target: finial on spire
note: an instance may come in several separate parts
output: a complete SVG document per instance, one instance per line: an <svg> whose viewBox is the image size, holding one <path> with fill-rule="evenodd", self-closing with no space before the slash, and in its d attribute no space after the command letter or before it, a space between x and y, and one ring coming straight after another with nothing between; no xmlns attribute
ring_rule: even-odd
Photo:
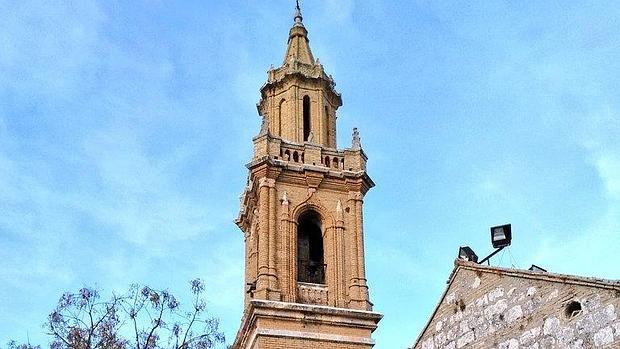
<svg viewBox="0 0 620 349"><path fill-rule="evenodd" d="M296 0L296 7L294 20L296 24L301 24L303 20L299 3L299 0Z"/></svg>

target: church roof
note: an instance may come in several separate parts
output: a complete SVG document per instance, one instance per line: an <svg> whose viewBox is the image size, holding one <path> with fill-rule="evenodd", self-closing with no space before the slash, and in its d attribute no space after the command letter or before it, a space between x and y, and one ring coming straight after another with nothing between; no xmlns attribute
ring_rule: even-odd
<svg viewBox="0 0 620 349"><path fill-rule="evenodd" d="M572 275L547 272L542 272L520 269L483 265L460 259L456 259L454 268L447 282L449 284L452 282L455 276L461 269L468 270L472 270L485 273L492 273L502 275L555 282L584 285L605 288L620 289L620 280L611 280L593 277L588 277Z"/></svg>
<svg viewBox="0 0 620 349"><path fill-rule="evenodd" d="M595 293L599 291L593 290L608 291L620 296L620 280L610 280L592 277L588 277L518 269L483 265L460 259L456 259L454 268L447 281L447 286L429 319L411 348L426 347L421 343L431 331L431 324L437 323L440 318L445 315L445 307L455 301L450 299L462 284L468 277L473 283L469 290L464 290L465 294L480 291L474 290L475 282L479 283L486 275L493 278L490 284L483 288L487 290L502 286L506 279L521 280L523 284L529 287L544 284L550 285L549 289L554 288L578 287L590 289ZM534 312L531 316L541 316ZM478 298L475 303L480 303ZM505 338L497 338L501 341ZM463 309L467 305L463 304Z"/></svg>

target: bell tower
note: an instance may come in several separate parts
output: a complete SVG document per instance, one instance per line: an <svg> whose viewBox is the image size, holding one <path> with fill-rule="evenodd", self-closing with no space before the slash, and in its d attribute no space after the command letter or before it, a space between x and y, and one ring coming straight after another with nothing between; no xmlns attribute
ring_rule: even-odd
<svg viewBox="0 0 620 349"><path fill-rule="evenodd" d="M268 71L267 81L260 90L261 98L256 108L263 121L259 134L253 138L254 150L253 158L247 166L249 172L247 184L241 199L241 208L236 223L245 235L245 311L233 348L306 348L320 345L325 348L373 348L374 342L371 337L382 315L372 311L365 274L362 207L364 195L374 184L366 172L366 155L362 149L357 129L353 130L352 143L349 148L338 150L336 142L336 124L337 110L342 104L341 96L335 89L335 83L312 53L300 8L297 4L283 65Z"/></svg>

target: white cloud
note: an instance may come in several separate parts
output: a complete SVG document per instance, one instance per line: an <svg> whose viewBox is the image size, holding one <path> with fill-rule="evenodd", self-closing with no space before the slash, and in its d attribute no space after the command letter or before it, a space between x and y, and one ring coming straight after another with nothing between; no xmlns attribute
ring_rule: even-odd
<svg viewBox="0 0 620 349"><path fill-rule="evenodd" d="M61 98L69 98L80 92L80 81L89 75L86 69L92 62L97 60L101 52L97 50L103 40L100 34L101 26L106 19L103 13L95 1L86 0L77 2L63 2L31 1L5 2L0 5L0 13L5 14L0 21L0 86L24 97L35 95L52 99Z"/></svg>
<svg viewBox="0 0 620 349"><path fill-rule="evenodd" d="M327 16L331 18L335 21L342 24L343 23L351 20L355 4L354 0L327 0L325 4L325 9Z"/></svg>
<svg viewBox="0 0 620 349"><path fill-rule="evenodd" d="M131 282L153 275L154 261L180 255L187 260L184 251L170 248L180 241L200 241L213 247L207 254L213 258L226 253L214 228L224 222L232 225L228 215L222 213L222 201L202 194L219 192L209 186L209 177L226 175L223 169L200 166L200 170L207 168L190 194L184 182L199 175L189 172L187 163L203 163L208 151L204 135L185 137L187 129L200 125L202 131L207 132L215 121L197 113L204 105L187 107L187 100L177 100L171 87L176 72L165 47L158 47L157 54L141 56L130 48L124 48L107 35L109 20L96 1L74 2L0 2L0 96L9 96L0 103L0 251L0 278L5 282L0 294L21 290L20 300L37 299L38 311L47 311L58 293L94 279L107 289L123 290ZM220 262L212 271L219 288L233 278L243 279ZM0 315L0 327L13 323L10 312ZM40 323L44 318L32 313L23 326ZM204 272L204 266L191 264L187 271L194 275ZM226 292L222 297L229 305L235 292ZM188 119L186 129L181 126Z"/></svg>
<svg viewBox="0 0 620 349"><path fill-rule="evenodd" d="M620 156L617 152L613 154L606 154L599 156L596 160L596 167L601 178L602 179L608 194L610 198L620 201Z"/></svg>
<svg viewBox="0 0 620 349"><path fill-rule="evenodd" d="M94 170L86 180L91 185L95 185L92 193L80 191L73 194L73 202L75 210L81 210L95 219L100 224L108 227L126 241L160 252L168 242L175 240L191 238L214 229L209 220L210 214L205 211L204 202L197 202L177 190L177 181L183 178L177 166L179 161L187 157L187 152L173 152L169 154L149 154L140 132L124 126L114 126L109 128L98 130L85 137L83 149L84 155L83 161Z"/></svg>
<svg viewBox="0 0 620 349"><path fill-rule="evenodd" d="M611 207L606 212L602 212L599 220L581 234L577 235L563 234L557 231L559 238L549 238L542 235L540 245L532 256L532 263L543 266L548 266L550 272L607 278L608 279L620 279L620 274L617 267L619 261L617 248L620 244L620 207Z"/></svg>

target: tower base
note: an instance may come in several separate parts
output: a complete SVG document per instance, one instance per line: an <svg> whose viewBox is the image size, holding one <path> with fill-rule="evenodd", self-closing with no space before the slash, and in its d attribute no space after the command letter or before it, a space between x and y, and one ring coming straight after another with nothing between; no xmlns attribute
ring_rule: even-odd
<svg viewBox="0 0 620 349"><path fill-rule="evenodd" d="M283 348L292 349L313 348L332 349L371 349L375 344L371 336L382 316L380 313L323 306L262 300L252 300L246 310L242 319L242 323L232 347L234 349L258 349Z"/></svg>

